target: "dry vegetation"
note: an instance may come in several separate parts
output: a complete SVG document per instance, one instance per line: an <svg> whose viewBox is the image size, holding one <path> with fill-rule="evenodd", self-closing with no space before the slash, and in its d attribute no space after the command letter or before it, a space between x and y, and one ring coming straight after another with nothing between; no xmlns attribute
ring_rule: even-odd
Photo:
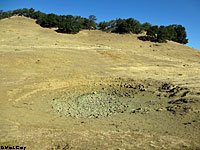
<svg viewBox="0 0 200 150"><path fill-rule="evenodd" d="M58 33L51 29L43 28L36 24L34 20L23 17L10 17L12 18L0 20L0 140L0 145L25 145L29 150L39 149L43 150L48 149L85 149L83 150L104 149L131 149L200 149L200 67L200 51L174 42L160 43L144 42L136 38L142 35L127 34L123 35L117 34L107 33L99 31L82 31L75 35L70 35ZM117 104L110 110L112 102L108 104L107 100L117 99ZM108 117L100 112L94 112L93 109L98 110L103 110L105 104ZM88 113L68 110L68 104L73 105L72 107ZM90 100L93 101L91 106L88 104ZM80 101L83 107L78 108ZM102 107L98 102L98 101L102 102ZM83 104L87 101L87 105ZM91 114L91 118L87 116Z"/></svg>

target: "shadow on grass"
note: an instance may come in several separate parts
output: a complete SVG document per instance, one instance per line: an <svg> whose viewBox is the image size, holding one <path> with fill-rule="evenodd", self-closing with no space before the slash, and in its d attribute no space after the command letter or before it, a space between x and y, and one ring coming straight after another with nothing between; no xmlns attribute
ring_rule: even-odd
<svg viewBox="0 0 200 150"><path fill-rule="evenodd" d="M158 42L158 40L156 38L147 36L139 36L138 39L144 41Z"/></svg>
<svg viewBox="0 0 200 150"><path fill-rule="evenodd" d="M159 43L167 43L167 40L163 39L159 39L155 37L143 36L139 36L138 39L143 41L147 41Z"/></svg>

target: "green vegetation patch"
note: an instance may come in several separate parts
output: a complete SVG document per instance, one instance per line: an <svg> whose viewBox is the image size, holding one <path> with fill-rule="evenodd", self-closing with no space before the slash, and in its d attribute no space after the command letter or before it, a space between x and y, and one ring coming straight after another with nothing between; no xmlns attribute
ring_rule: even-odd
<svg viewBox="0 0 200 150"><path fill-rule="evenodd" d="M166 42L169 40L174 41L183 44L187 44L188 42L185 26L184 28L182 25L175 25L177 24L166 26L152 26L150 23L146 22L142 24L138 21L132 18L124 19L119 18L119 19L109 21L109 22L104 21L99 23L96 23L97 18L93 15L90 15L89 18L84 18L80 16L64 15L57 15L52 13L48 14L43 13L39 11L35 11L33 8L27 9L28 8L25 8L21 9L15 9L17 10L2 12L4 11L0 10L0 19L2 19L10 17L14 15L16 15L28 17L35 19L36 19L36 24L37 22L40 26L50 28L54 27L58 28L56 31L61 33L74 34L78 33L79 31L84 29L91 30L98 29L104 31L122 34L132 33L135 34L139 34L145 32L147 36L140 36L139 39L144 41L161 42L159 43Z"/></svg>

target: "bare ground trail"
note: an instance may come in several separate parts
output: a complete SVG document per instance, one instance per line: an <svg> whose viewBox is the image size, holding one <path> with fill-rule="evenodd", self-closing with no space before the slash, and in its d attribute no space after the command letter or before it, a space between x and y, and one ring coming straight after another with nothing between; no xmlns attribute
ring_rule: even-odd
<svg viewBox="0 0 200 150"><path fill-rule="evenodd" d="M0 21L0 137L0 145L8 145L12 146L16 145L25 146L31 150L39 149L44 150L65 150L69 149L74 150L80 149L84 150L109 149L115 150L124 149L128 150L139 149L200 149L200 51L174 42L161 43L144 42L137 39L137 35L128 34L124 35L106 33L99 31L82 31L75 35L60 34L51 29L42 28L36 24L34 20L22 17L13 17L9 19L4 19Z"/></svg>

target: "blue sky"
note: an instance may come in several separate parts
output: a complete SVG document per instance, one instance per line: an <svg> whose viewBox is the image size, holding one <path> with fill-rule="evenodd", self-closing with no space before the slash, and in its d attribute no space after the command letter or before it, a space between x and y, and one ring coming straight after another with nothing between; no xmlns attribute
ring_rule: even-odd
<svg viewBox="0 0 200 150"><path fill-rule="evenodd" d="M180 24L186 27L187 35L189 42L187 45L195 48L200 50L200 0L139 0L103 0L99 1L91 0L0 0L0 9L4 11L17 9L20 8L34 8L35 10L39 10L46 13L66 14L67 15L69 14L77 16L87 17L92 14L98 18L97 22L103 21L107 21L118 18L127 18L131 17L141 22L141 23L148 22L154 25L159 25Z"/></svg>

